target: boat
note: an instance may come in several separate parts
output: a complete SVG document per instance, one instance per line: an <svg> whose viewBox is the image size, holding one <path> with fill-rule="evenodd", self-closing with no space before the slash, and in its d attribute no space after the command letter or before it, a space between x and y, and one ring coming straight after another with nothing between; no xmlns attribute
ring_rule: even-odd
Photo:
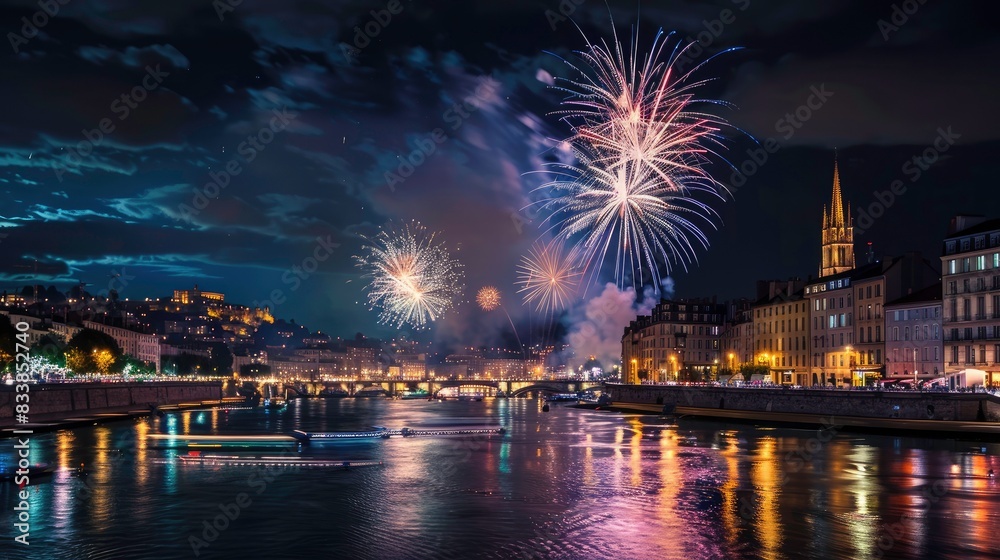
<svg viewBox="0 0 1000 560"><path fill-rule="evenodd" d="M256 398L239 396L241 397L223 397L217 406L217 408L225 410L245 410L254 408L259 401L259 396Z"/></svg>
<svg viewBox="0 0 1000 560"><path fill-rule="evenodd" d="M317 396L321 398L344 398L350 396L348 391L338 388L327 388L320 391Z"/></svg>
<svg viewBox="0 0 1000 560"><path fill-rule="evenodd" d="M563 393L559 394L552 394L545 397L546 402L566 402L570 401L575 402L579 400L578 394L574 393Z"/></svg>
<svg viewBox="0 0 1000 560"><path fill-rule="evenodd" d="M417 399L424 399L430 397L430 393L425 390L420 389L412 391L404 391L400 393L399 398L404 400Z"/></svg>
<svg viewBox="0 0 1000 560"><path fill-rule="evenodd" d="M355 394L355 398L372 398L381 397L385 396L386 392L383 388L376 386L370 386L358 390Z"/></svg>
<svg viewBox="0 0 1000 560"><path fill-rule="evenodd" d="M261 406L265 409L274 410L280 410L284 409L287 405L287 401L283 399L279 398L272 398L270 399L264 399Z"/></svg>
<svg viewBox="0 0 1000 560"><path fill-rule="evenodd" d="M379 429L374 429L366 431L348 432L305 432L301 430L294 430L291 435L298 440L306 442L327 441L344 441L374 439L390 439L392 432L381 427L374 427Z"/></svg>

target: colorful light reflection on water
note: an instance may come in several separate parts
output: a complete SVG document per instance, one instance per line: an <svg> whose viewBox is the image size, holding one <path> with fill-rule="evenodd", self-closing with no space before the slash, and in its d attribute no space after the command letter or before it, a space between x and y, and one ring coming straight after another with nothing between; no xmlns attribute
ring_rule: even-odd
<svg viewBox="0 0 1000 560"><path fill-rule="evenodd" d="M34 436L30 442L34 461L48 461L62 469L54 477L31 487L31 547L20 550L3 546L13 558L192 558L192 537L203 538L205 526L242 492L253 501L200 551L202 558L270 557L409 558L868 558L883 546L886 557L964 558L992 553L1000 514L1000 484L985 473L1000 469L1000 445L839 434L820 438L816 431L775 429L684 420L675 425L662 418L611 414L556 407L541 413L539 401L432 402L341 399L292 403L285 411L197 411ZM213 435L368 429L373 424L394 427L497 426L509 428L503 438L421 437L315 445L301 452L292 444L286 453L341 460L379 460L385 466L350 470L307 469L274 473L253 467L218 467L180 464L170 458L186 452L148 434ZM16 490L8 483L0 491L4 507L0 524L11 527ZM13 441L4 441L0 462L11 462ZM84 480L70 471L82 461L92 474ZM275 454L270 450L235 451L249 455Z"/></svg>

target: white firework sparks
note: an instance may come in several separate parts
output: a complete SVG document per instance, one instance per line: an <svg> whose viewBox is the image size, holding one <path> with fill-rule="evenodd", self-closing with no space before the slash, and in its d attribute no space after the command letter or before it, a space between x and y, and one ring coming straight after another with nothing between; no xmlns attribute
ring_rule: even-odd
<svg viewBox="0 0 1000 560"><path fill-rule="evenodd" d="M367 288L369 306L381 308L380 322L400 328L407 323L419 329L436 320L451 308L464 289L462 265L451 257L443 243L435 242L436 235L417 222L401 225L389 224L363 246L364 255L353 257L370 280Z"/></svg>

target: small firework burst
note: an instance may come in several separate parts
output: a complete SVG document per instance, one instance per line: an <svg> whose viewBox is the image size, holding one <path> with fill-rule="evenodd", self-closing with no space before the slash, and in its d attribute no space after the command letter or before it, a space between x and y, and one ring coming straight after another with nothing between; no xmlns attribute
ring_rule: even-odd
<svg viewBox="0 0 1000 560"><path fill-rule="evenodd" d="M476 298L477 303L483 311L492 311L498 308L501 302L501 293L495 286L485 286L478 291Z"/></svg>

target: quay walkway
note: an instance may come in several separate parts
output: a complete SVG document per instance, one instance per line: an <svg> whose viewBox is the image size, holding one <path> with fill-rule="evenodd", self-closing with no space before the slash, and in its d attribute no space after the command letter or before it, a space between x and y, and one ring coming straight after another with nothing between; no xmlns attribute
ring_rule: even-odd
<svg viewBox="0 0 1000 560"><path fill-rule="evenodd" d="M742 423L760 423L837 430L879 433L915 437L925 436L955 438L960 437L981 440L1000 441L1000 423L990 422L889 418L803 413L754 411L677 406L665 411L664 405L640 403L616 403L604 409L620 412L663 415L718 420L725 420Z"/></svg>

